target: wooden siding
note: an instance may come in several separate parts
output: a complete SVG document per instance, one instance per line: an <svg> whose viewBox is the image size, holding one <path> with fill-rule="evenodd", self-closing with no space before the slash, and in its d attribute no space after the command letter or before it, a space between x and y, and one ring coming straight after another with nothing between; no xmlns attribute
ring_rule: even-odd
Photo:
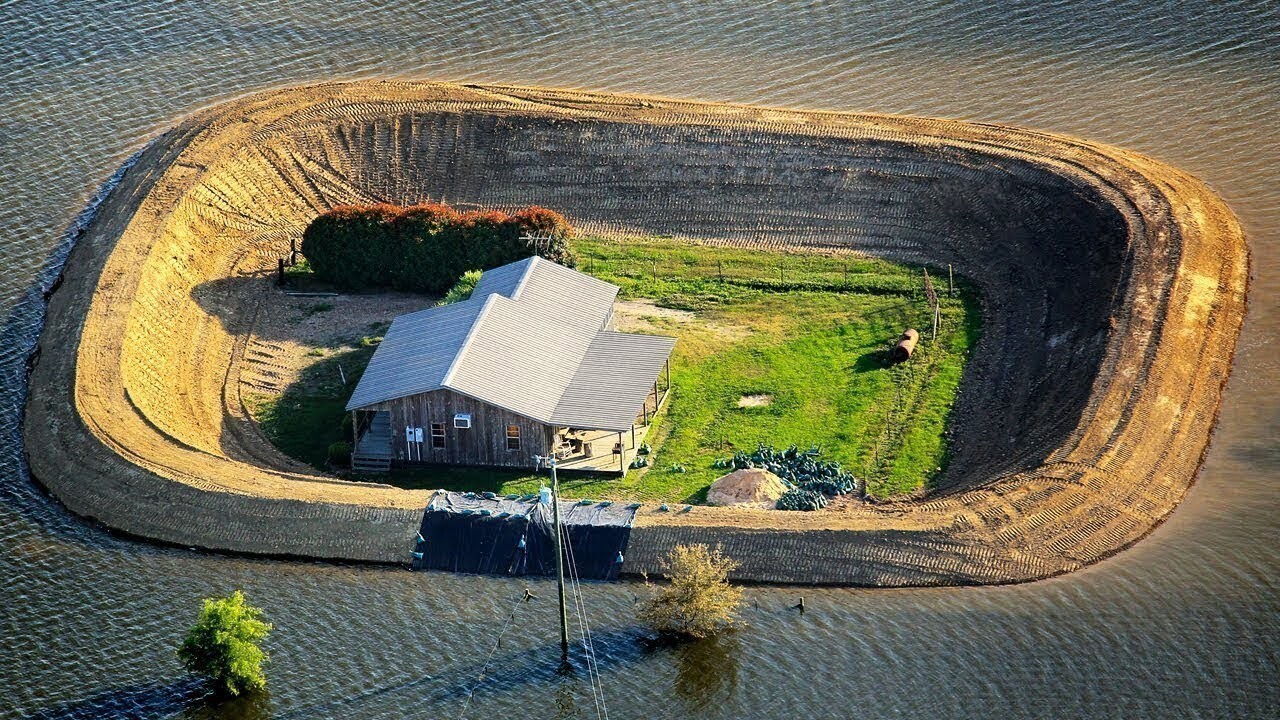
<svg viewBox="0 0 1280 720"><path fill-rule="evenodd" d="M488 404L448 389L441 389L380 403L367 409L390 411L393 454L397 463L419 462L415 446L412 456L405 435L405 427L423 427L424 441L421 445L421 462L438 464L534 468L533 456L547 454L555 433L554 428L526 417ZM432 422L445 423L445 448L432 448L430 434ZM507 450L506 429L510 424L520 428L521 446L519 450ZM464 429L454 428L454 415L471 413L472 428Z"/></svg>

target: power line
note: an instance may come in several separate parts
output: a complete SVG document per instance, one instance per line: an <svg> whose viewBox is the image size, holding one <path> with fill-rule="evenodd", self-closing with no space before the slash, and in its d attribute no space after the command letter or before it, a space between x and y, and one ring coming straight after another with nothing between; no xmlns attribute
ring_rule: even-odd
<svg viewBox="0 0 1280 720"><path fill-rule="evenodd" d="M570 573L575 595L575 606L583 632L583 644L587 661L589 678L592 682L593 698L598 694L598 714L603 720L607 720L608 714L604 694L602 678L600 674L598 661L582 595L576 563L571 543L564 543L567 549L570 568Z"/></svg>
<svg viewBox="0 0 1280 720"><path fill-rule="evenodd" d="M586 614L585 603L583 599L575 565L574 572L574 588L579 622L583 632L583 643L584 653L587 659L589 679L592 683L593 694L598 696L598 715L604 720L608 718L607 707L605 703L603 686L593 640Z"/></svg>
<svg viewBox="0 0 1280 720"><path fill-rule="evenodd" d="M602 695L597 685L591 648L588 641L589 634L584 616L585 610L582 603L580 588L577 581L576 563L572 555L572 550L569 550L570 581L574 594L574 609L582 634L582 642L588 674L588 679L598 718L603 719L604 713L602 706Z"/></svg>
<svg viewBox="0 0 1280 720"><path fill-rule="evenodd" d="M560 506L558 492L558 477L556 469L556 460L553 454L551 457L537 456L533 457L540 465L545 462L550 469L552 482L550 490L553 522L556 531L552 534L555 559L560 620L561 652L560 672L567 672L570 668L568 657L568 645L567 614L565 604L564 565L563 537L561 531Z"/></svg>
<svg viewBox="0 0 1280 720"><path fill-rule="evenodd" d="M485 679L489 664L501 643L502 638L514 619L520 605L535 597L526 589L521 597L514 604L496 639L494 644L481 667L479 675L475 684L470 690L459 716L460 720L465 717L471 701L480 685Z"/></svg>

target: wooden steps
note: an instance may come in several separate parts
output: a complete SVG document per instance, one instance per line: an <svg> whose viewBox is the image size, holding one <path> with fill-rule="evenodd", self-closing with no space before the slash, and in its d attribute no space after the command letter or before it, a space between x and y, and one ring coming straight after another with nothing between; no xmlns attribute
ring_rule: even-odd
<svg viewBox="0 0 1280 720"><path fill-rule="evenodd" d="M389 473L392 457L392 450L389 412L378 412L374 417L365 432L361 434L352 454L352 470L356 472L371 473Z"/></svg>
<svg viewBox="0 0 1280 720"><path fill-rule="evenodd" d="M383 456L360 454L352 454L352 470L356 472L365 473L375 473L384 474L389 472L391 460L390 456Z"/></svg>

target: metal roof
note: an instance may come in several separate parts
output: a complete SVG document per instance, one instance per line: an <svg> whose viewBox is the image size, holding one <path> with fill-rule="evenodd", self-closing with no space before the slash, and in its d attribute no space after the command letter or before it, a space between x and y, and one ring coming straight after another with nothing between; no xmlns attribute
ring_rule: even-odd
<svg viewBox="0 0 1280 720"><path fill-rule="evenodd" d="M473 291L473 297L484 297L496 293L510 298L514 297L522 281L527 274L533 263L533 257L488 270L483 272L479 281Z"/></svg>
<svg viewBox="0 0 1280 720"><path fill-rule="evenodd" d="M548 261L534 257L484 272L470 300L396 317L346 405L349 411L402 397L447 388L545 423L594 429L623 430L629 428L674 344L674 338L630 334L607 331L618 287Z"/></svg>
<svg viewBox="0 0 1280 720"><path fill-rule="evenodd" d="M551 416L552 424L593 429L624 430L631 426L675 344L675 338L614 332L602 332L597 334Z"/></svg>
<svg viewBox="0 0 1280 720"><path fill-rule="evenodd" d="M486 298L487 308L481 315L467 344L459 350L453 371L445 378L442 385L489 403L535 419L547 421L564 389L572 378L580 358L584 355L594 333L585 333L564 323L557 322L536 309L495 294Z"/></svg>
<svg viewBox="0 0 1280 720"><path fill-rule="evenodd" d="M596 331L604 328L612 313L613 303L620 288L616 286L539 257L535 256L520 261L485 271L472 294L473 299L498 294L546 315L556 317L561 323L585 330Z"/></svg>
<svg viewBox="0 0 1280 720"><path fill-rule="evenodd" d="M483 308L483 302L474 303L469 301L436 307L399 316L393 322L360 379L347 405L348 410L395 398L441 388L457 352Z"/></svg>

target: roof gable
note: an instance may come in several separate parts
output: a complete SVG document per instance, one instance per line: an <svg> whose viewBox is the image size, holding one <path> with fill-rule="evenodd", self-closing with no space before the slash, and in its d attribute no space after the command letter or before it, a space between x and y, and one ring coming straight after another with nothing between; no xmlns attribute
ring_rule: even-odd
<svg viewBox="0 0 1280 720"><path fill-rule="evenodd" d="M348 410L442 387L455 358L484 307L484 302L467 302L434 307L397 317L392 323L358 383L347 405Z"/></svg>
<svg viewBox="0 0 1280 720"><path fill-rule="evenodd" d="M558 399L571 380L594 336L542 314L541 309L492 294L488 300L490 306L459 358L455 369L444 386L538 420L548 421Z"/></svg>
<svg viewBox="0 0 1280 720"><path fill-rule="evenodd" d="M580 272L534 256L529 260L530 266L518 286L512 299L564 324L585 332L593 333L604 329L612 313L613 304L619 291L618 287Z"/></svg>
<svg viewBox="0 0 1280 720"><path fill-rule="evenodd" d="M485 297L495 293L509 298L513 298L533 264L534 258L530 257L519 261L495 268L483 271L480 279L473 291L472 297Z"/></svg>

